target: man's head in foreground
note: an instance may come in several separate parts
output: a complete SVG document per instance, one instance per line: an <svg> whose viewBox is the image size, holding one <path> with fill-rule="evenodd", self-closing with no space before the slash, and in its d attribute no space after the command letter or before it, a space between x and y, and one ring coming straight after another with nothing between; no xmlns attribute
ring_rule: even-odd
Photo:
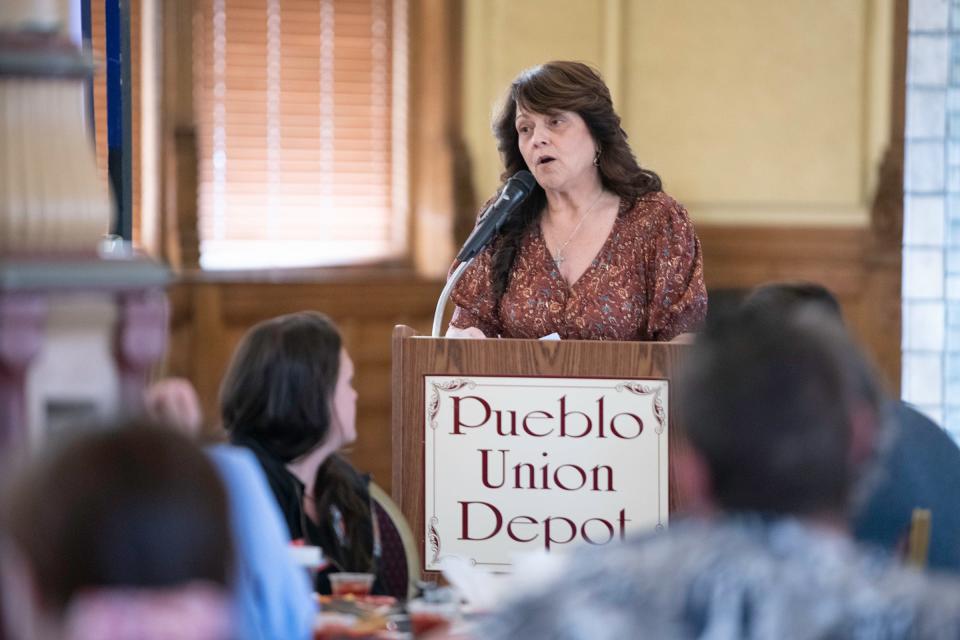
<svg viewBox="0 0 960 640"><path fill-rule="evenodd" d="M672 453L685 504L693 511L752 512L813 518L842 523L861 467L871 453L880 418L881 395L865 360L837 320L817 305L797 305L789 314L764 306L744 309L714 322L698 339L679 380L680 413L688 447Z"/></svg>

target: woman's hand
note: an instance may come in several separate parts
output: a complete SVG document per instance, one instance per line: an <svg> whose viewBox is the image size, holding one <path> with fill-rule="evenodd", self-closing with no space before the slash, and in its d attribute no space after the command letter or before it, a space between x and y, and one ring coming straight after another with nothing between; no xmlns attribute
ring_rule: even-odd
<svg viewBox="0 0 960 640"><path fill-rule="evenodd" d="M452 338L459 338L482 339L486 338L485 334L479 329L473 326L463 329L450 325L449 324L445 337Z"/></svg>

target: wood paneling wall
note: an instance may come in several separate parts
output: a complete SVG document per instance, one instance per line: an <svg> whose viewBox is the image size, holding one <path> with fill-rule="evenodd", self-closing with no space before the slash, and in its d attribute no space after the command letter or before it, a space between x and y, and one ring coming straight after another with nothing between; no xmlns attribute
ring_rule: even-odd
<svg viewBox="0 0 960 640"><path fill-rule="evenodd" d="M378 484L391 491L391 336L394 325L403 323L428 334L441 282L418 278L409 273L381 272L374 274L324 276L323 281L300 281L185 279L172 289L172 333L166 373L188 377L197 386L212 433L217 431L217 391L231 353L244 332L255 323L285 313L308 309L323 311L337 321L356 366L355 385L359 393L358 440L349 455L358 468L372 473ZM874 248L868 229L700 226L698 230L703 244L707 284L718 303L723 291L745 289L764 282L805 280L823 283L839 297L850 327L871 355L893 390L899 389L900 264L898 251L880 252Z"/></svg>
<svg viewBox="0 0 960 640"><path fill-rule="evenodd" d="M704 270L708 288L716 299L720 292L742 290L767 282L804 281L819 283L830 289L839 299L849 328L872 359L891 393L899 397L900 365L900 301L901 265L899 247L879 246L870 230L865 228L755 227L701 226L698 230L704 253Z"/></svg>

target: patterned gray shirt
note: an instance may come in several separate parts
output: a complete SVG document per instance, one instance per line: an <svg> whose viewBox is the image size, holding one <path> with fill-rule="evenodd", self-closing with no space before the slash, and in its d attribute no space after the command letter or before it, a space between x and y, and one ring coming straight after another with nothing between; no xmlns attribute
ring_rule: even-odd
<svg viewBox="0 0 960 640"><path fill-rule="evenodd" d="M696 638L704 640L753 639L960 639L960 583L951 578L930 576L894 564L883 556L859 549L846 537L802 524L796 520L767 520L743 517L712 524L690 521L672 525L668 532L632 540L618 547L583 550L570 558L563 579L517 599L480 623L477 637L496 639L610 640L624 638Z"/></svg>

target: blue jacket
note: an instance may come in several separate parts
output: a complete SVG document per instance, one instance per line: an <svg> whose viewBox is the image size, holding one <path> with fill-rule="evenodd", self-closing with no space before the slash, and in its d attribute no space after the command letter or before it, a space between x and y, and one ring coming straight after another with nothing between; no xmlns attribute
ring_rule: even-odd
<svg viewBox="0 0 960 640"><path fill-rule="evenodd" d="M235 588L238 624L243 640L294 640L311 638L316 610L306 572L295 565L287 550L290 540L284 521L261 468L253 454L245 448L218 444L206 450L217 467L226 486L231 514L231 524L236 549Z"/></svg>

